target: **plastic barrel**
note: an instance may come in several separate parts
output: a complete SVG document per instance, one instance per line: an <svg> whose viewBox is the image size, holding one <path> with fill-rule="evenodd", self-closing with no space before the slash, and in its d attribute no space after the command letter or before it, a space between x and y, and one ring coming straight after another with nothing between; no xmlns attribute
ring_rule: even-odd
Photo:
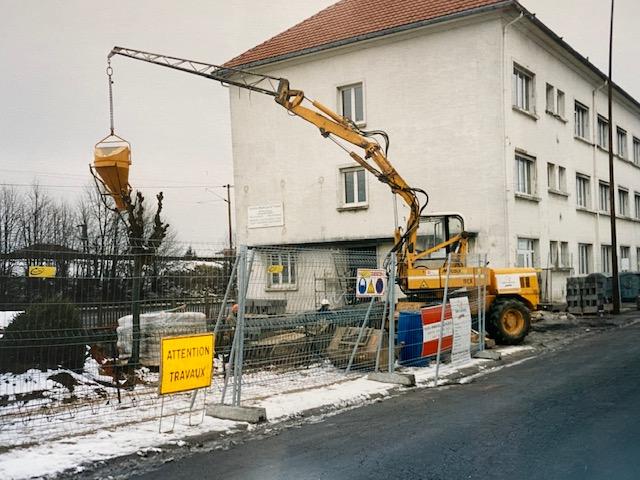
<svg viewBox="0 0 640 480"><path fill-rule="evenodd" d="M423 341L423 333L421 313L418 311L403 311L399 313L397 340L398 344L402 346L400 353L400 364L410 366L427 366L429 359L422 357Z"/></svg>

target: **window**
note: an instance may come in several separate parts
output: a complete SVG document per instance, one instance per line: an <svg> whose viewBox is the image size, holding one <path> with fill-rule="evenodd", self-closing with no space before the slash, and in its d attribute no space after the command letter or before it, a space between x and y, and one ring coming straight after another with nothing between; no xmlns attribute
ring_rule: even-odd
<svg viewBox="0 0 640 480"><path fill-rule="evenodd" d="M361 83L341 87L339 88L340 104L342 115L358 124L364 124L365 121L364 112L363 84Z"/></svg>
<svg viewBox="0 0 640 480"><path fill-rule="evenodd" d="M609 275L612 271L612 249L610 245L601 245L601 272Z"/></svg>
<svg viewBox="0 0 640 480"><path fill-rule="evenodd" d="M546 112L554 114L556 113L555 92L555 88L551 85L547 83L546 86Z"/></svg>
<svg viewBox="0 0 640 480"><path fill-rule="evenodd" d="M580 174L576 174L576 202L579 207L590 208L590 177Z"/></svg>
<svg viewBox="0 0 640 480"><path fill-rule="evenodd" d="M268 254L269 265L267 270L268 274L268 285L270 288L281 289L296 289L296 283L297 274L296 269L296 256L295 252L275 252Z"/></svg>
<svg viewBox="0 0 640 480"><path fill-rule="evenodd" d="M609 141L608 143L609 129L608 120L598 114L598 125L597 129L598 133L597 144L600 147L604 149L609 149Z"/></svg>
<svg viewBox="0 0 640 480"><path fill-rule="evenodd" d="M556 114L560 117L564 119L565 115L565 94L561 90L557 90L557 105Z"/></svg>
<svg viewBox="0 0 640 480"><path fill-rule="evenodd" d="M608 183L600 181L599 184L599 211L609 213L610 211L610 201L609 203L610 189Z"/></svg>
<svg viewBox="0 0 640 480"><path fill-rule="evenodd" d="M560 245L560 262L562 267L569 267L570 265L569 248L568 242L561 242Z"/></svg>
<svg viewBox="0 0 640 480"><path fill-rule="evenodd" d="M617 126L617 154L623 158L627 158L627 134L625 130Z"/></svg>
<svg viewBox="0 0 640 480"><path fill-rule="evenodd" d="M625 189L618 188L618 213L622 216L629 216L629 192Z"/></svg>
<svg viewBox="0 0 640 480"><path fill-rule="evenodd" d="M547 173L548 189L553 191L566 192L566 171L565 167L559 166L552 163L547 163Z"/></svg>
<svg viewBox="0 0 640 480"><path fill-rule="evenodd" d="M559 257L558 242L556 241L550 241L550 252L549 257L550 265L548 266L556 268L559 267Z"/></svg>
<svg viewBox="0 0 640 480"><path fill-rule="evenodd" d="M589 139L589 109L584 105L577 101L576 100L574 114L575 128L574 132L576 136L585 139Z"/></svg>
<svg viewBox="0 0 640 480"><path fill-rule="evenodd" d="M630 247L628 246L620 246L620 271L625 272L629 271L630 269Z"/></svg>
<svg viewBox="0 0 640 480"><path fill-rule="evenodd" d="M633 137L633 161L636 165L640 165L640 141L637 137Z"/></svg>
<svg viewBox="0 0 640 480"><path fill-rule="evenodd" d="M635 193L634 195L635 213L635 217L636 219L640 219L640 195L639 193Z"/></svg>
<svg viewBox="0 0 640 480"><path fill-rule="evenodd" d="M526 111L533 112L533 81L534 75L521 67L514 64L513 75L513 83L512 87L513 99L513 105L516 107Z"/></svg>
<svg viewBox="0 0 640 480"><path fill-rule="evenodd" d="M556 191L557 187L556 172L556 167L555 165L551 163L547 163L547 168L548 188Z"/></svg>
<svg viewBox="0 0 640 480"><path fill-rule="evenodd" d="M558 167L558 189L563 192L567 192L566 177L566 171L565 167L559 166Z"/></svg>
<svg viewBox="0 0 640 480"><path fill-rule="evenodd" d="M533 239L523 238L518 238L517 246L516 259L517 267L534 267L536 259L536 256L535 252L537 244L537 240Z"/></svg>
<svg viewBox="0 0 640 480"><path fill-rule="evenodd" d="M535 195L535 158L520 154L516 154L515 158L516 162L516 192L528 195Z"/></svg>
<svg viewBox="0 0 640 480"><path fill-rule="evenodd" d="M346 207L359 206L363 206L367 205L367 194L365 170L361 167L352 167L341 169L340 171L344 188L343 191L342 206Z"/></svg>
<svg viewBox="0 0 640 480"><path fill-rule="evenodd" d="M636 250L636 271L640 271L640 248L637 247Z"/></svg>
<svg viewBox="0 0 640 480"><path fill-rule="evenodd" d="M587 244L579 243L578 246L579 274L583 274L585 275L591 273L592 257L592 244Z"/></svg>

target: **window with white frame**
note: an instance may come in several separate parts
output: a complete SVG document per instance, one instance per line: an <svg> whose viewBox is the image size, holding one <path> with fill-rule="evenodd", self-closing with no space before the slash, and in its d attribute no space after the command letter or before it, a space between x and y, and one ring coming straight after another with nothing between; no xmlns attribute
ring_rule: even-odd
<svg viewBox="0 0 640 480"><path fill-rule="evenodd" d="M635 216L636 219L640 219L640 193L635 192L634 195Z"/></svg>
<svg viewBox="0 0 640 480"><path fill-rule="evenodd" d="M561 166L558 166L558 190L566 193L567 189L566 178L566 168Z"/></svg>
<svg viewBox="0 0 640 480"><path fill-rule="evenodd" d="M629 194L628 190L619 187L618 192L618 211L619 215L624 216L629 216Z"/></svg>
<svg viewBox="0 0 640 480"><path fill-rule="evenodd" d="M601 272L609 275L612 271L612 249L610 245L601 245Z"/></svg>
<svg viewBox="0 0 640 480"><path fill-rule="evenodd" d="M296 252L272 252L268 253L268 262L267 273L268 287L272 289L295 289L297 285L297 277Z"/></svg>
<svg viewBox="0 0 640 480"><path fill-rule="evenodd" d="M552 191L566 193L566 168L549 162L547 164L547 173L548 189Z"/></svg>
<svg viewBox="0 0 640 480"><path fill-rule="evenodd" d="M617 154L623 158L627 158L627 132L623 129L617 126Z"/></svg>
<svg viewBox="0 0 640 480"><path fill-rule="evenodd" d="M546 85L546 112L554 114L556 113L555 90L554 86L548 83Z"/></svg>
<svg viewBox="0 0 640 480"><path fill-rule="evenodd" d="M341 180L343 185L342 206L345 207L350 207L367 206L367 190L365 170L361 167L349 167L340 169Z"/></svg>
<svg viewBox="0 0 640 480"><path fill-rule="evenodd" d="M522 154L518 153L515 155L516 169L516 192L528 195L535 195L536 191L535 186L536 181L535 174L535 158Z"/></svg>
<svg viewBox="0 0 640 480"><path fill-rule="evenodd" d="M575 135L583 139L589 139L589 108L583 104L575 100L574 116L574 120L575 124L574 131Z"/></svg>
<svg viewBox="0 0 640 480"><path fill-rule="evenodd" d="M576 174L576 202L579 207L590 208L591 203L590 200L590 177L582 174Z"/></svg>
<svg viewBox="0 0 640 480"><path fill-rule="evenodd" d="M557 184L556 165L552 163L547 163L547 172L548 188L552 190L557 190Z"/></svg>
<svg viewBox="0 0 640 480"><path fill-rule="evenodd" d="M563 267L569 267L571 266L569 250L569 246L568 242L561 242L560 245L560 265Z"/></svg>
<svg viewBox="0 0 640 480"><path fill-rule="evenodd" d="M597 140L597 145L604 149L608 149L609 127L608 120L600 115L598 115L597 135L598 135Z"/></svg>
<svg viewBox="0 0 640 480"><path fill-rule="evenodd" d="M564 92L558 89L557 92L557 103L556 114L563 119L564 119L565 115L565 96Z"/></svg>
<svg viewBox="0 0 640 480"><path fill-rule="evenodd" d="M343 116L360 125L365 123L364 101L363 84L361 83L339 87L340 108Z"/></svg>
<svg viewBox="0 0 640 480"><path fill-rule="evenodd" d="M526 111L533 112L533 106L534 100L533 96L534 80L534 74L523 68L518 65L514 64L512 79L513 83L512 87L513 105L518 108Z"/></svg>
<svg viewBox="0 0 640 480"><path fill-rule="evenodd" d="M640 139L633 137L633 161L636 165L640 165Z"/></svg>
<svg viewBox="0 0 640 480"><path fill-rule="evenodd" d="M591 273L592 267L592 244L580 243L578 245L578 273L584 275Z"/></svg>
<svg viewBox="0 0 640 480"><path fill-rule="evenodd" d="M628 246L620 246L620 271L625 272L629 271L631 263L630 262L630 247Z"/></svg>
<svg viewBox="0 0 640 480"><path fill-rule="evenodd" d="M609 184L600 180L599 185L599 209L601 212L610 213L610 191Z"/></svg>
<svg viewBox="0 0 640 480"><path fill-rule="evenodd" d="M534 267L537 260L536 250L537 248L537 240L528 238L518 238L517 243L516 261L517 267Z"/></svg>
<svg viewBox="0 0 640 480"><path fill-rule="evenodd" d="M550 267L557 268L560 266L559 261L559 241L550 241L549 246L549 257Z"/></svg>

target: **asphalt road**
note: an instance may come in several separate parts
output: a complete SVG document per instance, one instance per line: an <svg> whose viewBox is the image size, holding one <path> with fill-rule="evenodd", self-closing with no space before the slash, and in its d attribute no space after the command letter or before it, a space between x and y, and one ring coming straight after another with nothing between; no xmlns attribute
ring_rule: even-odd
<svg viewBox="0 0 640 480"><path fill-rule="evenodd" d="M381 402L332 416L321 422L282 431L279 435L238 445L228 450L200 453L165 465L160 469L135 478L156 479L197 479L204 478L241 479L541 479L640 479L640 326L633 326L578 340L572 346L534 358L480 378L469 384L438 389L418 390Z"/></svg>

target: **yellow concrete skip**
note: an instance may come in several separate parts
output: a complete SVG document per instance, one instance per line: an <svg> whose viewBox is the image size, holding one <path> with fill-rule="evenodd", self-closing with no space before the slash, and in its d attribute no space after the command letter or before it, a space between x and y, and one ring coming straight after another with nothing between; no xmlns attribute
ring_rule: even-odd
<svg viewBox="0 0 640 480"><path fill-rule="evenodd" d="M209 387L212 379L212 368L214 352L214 333L207 334L189 335L162 338L161 345L160 378L159 393L163 395Z"/></svg>

